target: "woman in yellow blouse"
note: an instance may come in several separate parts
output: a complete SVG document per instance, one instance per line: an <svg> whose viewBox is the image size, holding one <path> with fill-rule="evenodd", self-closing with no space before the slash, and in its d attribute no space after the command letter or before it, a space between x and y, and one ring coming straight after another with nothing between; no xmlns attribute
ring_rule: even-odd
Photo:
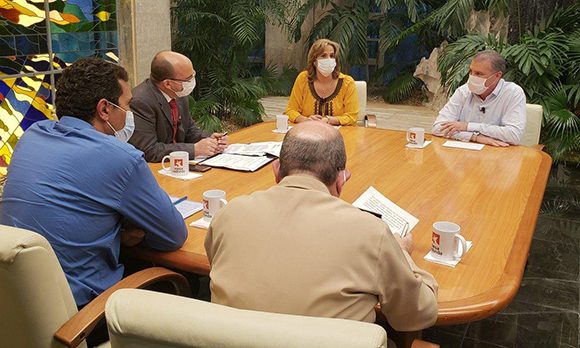
<svg viewBox="0 0 580 348"><path fill-rule="evenodd" d="M327 39L318 39L309 50L306 70L300 73L297 77L291 93L286 111L290 121L297 123L305 121L315 120L325 122L334 125L356 125L359 108L355 84L353 78L340 72L339 44Z"/></svg>

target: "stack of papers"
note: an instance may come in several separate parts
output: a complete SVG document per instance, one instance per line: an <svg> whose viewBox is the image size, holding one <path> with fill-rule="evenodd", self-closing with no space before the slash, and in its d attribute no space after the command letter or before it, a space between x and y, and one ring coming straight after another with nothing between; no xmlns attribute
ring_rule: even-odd
<svg viewBox="0 0 580 348"><path fill-rule="evenodd" d="M281 148L282 142L255 142L257 143L243 144L230 144L224 152L226 154L233 154L251 156L264 156L268 154L279 157Z"/></svg>
<svg viewBox="0 0 580 348"><path fill-rule="evenodd" d="M362 210L368 211L378 216L381 216L382 220L388 225L392 233L401 235L402 238L415 227L419 220L415 217L392 202L373 187L371 185L352 205Z"/></svg>
<svg viewBox="0 0 580 348"><path fill-rule="evenodd" d="M260 168L266 164L274 160L274 157L262 156L263 157L249 156L223 153L215 156L203 161L203 164L214 167L219 167L243 171L249 171L253 172Z"/></svg>
<svg viewBox="0 0 580 348"><path fill-rule="evenodd" d="M232 144L227 147L224 153L214 156L201 162L205 165L243 171L250 171L252 172L257 170L266 164L274 160L275 157L279 157L281 148L282 142L255 142L257 143L243 144Z"/></svg>

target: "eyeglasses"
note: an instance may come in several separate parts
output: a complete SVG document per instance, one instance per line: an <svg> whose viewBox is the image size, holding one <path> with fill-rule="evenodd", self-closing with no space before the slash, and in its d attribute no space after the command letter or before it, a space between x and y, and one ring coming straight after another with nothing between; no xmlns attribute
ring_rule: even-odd
<svg viewBox="0 0 580 348"><path fill-rule="evenodd" d="M196 74L195 76L195 74L190 77L191 78L185 79L169 78L167 79L170 80L180 82L190 82L194 79L195 79Z"/></svg>

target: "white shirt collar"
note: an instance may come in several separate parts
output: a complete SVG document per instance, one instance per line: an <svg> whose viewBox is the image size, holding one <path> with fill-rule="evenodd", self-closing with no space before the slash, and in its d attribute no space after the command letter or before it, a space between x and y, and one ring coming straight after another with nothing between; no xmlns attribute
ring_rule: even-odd
<svg viewBox="0 0 580 348"><path fill-rule="evenodd" d="M162 94L165 98L168 103L174 98L171 97L163 91L160 89L159 89Z"/></svg>

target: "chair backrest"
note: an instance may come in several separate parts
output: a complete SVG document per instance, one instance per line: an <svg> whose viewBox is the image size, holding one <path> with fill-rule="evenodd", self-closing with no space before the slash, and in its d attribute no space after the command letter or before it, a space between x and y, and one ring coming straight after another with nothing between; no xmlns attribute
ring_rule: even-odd
<svg viewBox="0 0 580 348"><path fill-rule="evenodd" d="M366 81L355 81L355 85L358 98L359 111L358 116L358 122L357 120L358 125L363 125L364 121L364 117L366 113L367 95L367 85Z"/></svg>
<svg viewBox="0 0 580 348"><path fill-rule="evenodd" d="M543 116L543 109L541 105L533 104L526 104L526 118L527 118L525 131L522 137L521 141L521 145L530 146L534 146L539 144L540 133L542 124Z"/></svg>
<svg viewBox="0 0 580 348"><path fill-rule="evenodd" d="M202 301L144 290L130 289L123 289L115 292L108 300L105 311L109 332L111 347L225 347L255 347L259 348L272 347L322 347L387 347L386 331L378 325L342 319L320 318L242 310Z"/></svg>
<svg viewBox="0 0 580 348"><path fill-rule="evenodd" d="M65 276L53 250L45 238L38 234L27 230L0 225L0 313L2 313L2 324L0 324L0 345L8 347L63 347L52 337L59 327L78 311L71 291ZM83 342L82 346L87 347Z"/></svg>

